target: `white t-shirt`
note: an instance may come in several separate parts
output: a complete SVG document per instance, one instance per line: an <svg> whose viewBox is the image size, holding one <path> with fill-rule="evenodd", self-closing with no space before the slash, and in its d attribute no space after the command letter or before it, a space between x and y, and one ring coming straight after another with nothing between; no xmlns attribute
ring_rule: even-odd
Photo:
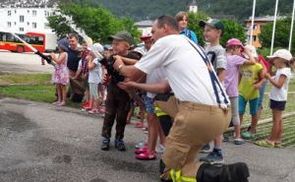
<svg viewBox="0 0 295 182"><path fill-rule="evenodd" d="M278 81L281 75L285 75L286 76L286 80L283 85L280 89L274 86L273 85L270 94L270 98L271 100L280 101L287 101L288 89L288 85L290 80L291 74L291 69L289 68L282 68L277 70L275 75L274 78L276 82Z"/></svg>
<svg viewBox="0 0 295 182"><path fill-rule="evenodd" d="M152 73L147 75L146 78L146 82L147 84L151 84L158 83L164 80L167 80L167 77L165 71L161 66L160 68L156 68L156 69L152 71ZM155 93L147 92L147 94L146 95L151 98L154 98L156 94Z"/></svg>
<svg viewBox="0 0 295 182"><path fill-rule="evenodd" d="M93 60L93 62L96 66L91 70L89 70L89 72L88 83L92 83L97 84L101 83L102 77L101 78L102 73L102 69L101 65L98 60L97 58Z"/></svg>
<svg viewBox="0 0 295 182"><path fill-rule="evenodd" d="M208 57L216 72L217 69L226 69L227 64L226 53L225 49L220 45L216 45L214 46L208 45L205 49Z"/></svg>
<svg viewBox="0 0 295 182"><path fill-rule="evenodd" d="M136 67L145 73L149 74L157 68L161 67L165 70L169 84L176 97L181 101L187 101L209 105L217 105L217 103L210 77L207 67L199 53L196 51L188 41L189 41L195 45L195 44L185 37L180 35L169 35L157 40L149 51L140 61L135 64L135 68ZM221 98L222 102L225 99Z"/></svg>

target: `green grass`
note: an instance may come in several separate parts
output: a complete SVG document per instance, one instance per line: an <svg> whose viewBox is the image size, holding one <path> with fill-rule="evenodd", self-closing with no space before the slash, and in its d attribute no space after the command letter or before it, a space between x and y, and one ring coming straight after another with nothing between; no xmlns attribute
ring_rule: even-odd
<svg viewBox="0 0 295 182"><path fill-rule="evenodd" d="M0 95L8 97L12 97L22 99L35 101L44 102L53 102L55 98L55 87L52 85L14 85L12 86L1 86L0 89Z"/></svg>
<svg viewBox="0 0 295 182"><path fill-rule="evenodd" d="M3 74L5 75L0 75L0 85L9 85L13 84L30 85L38 85L38 84L42 85L46 84L50 84L51 76L50 74Z"/></svg>
<svg viewBox="0 0 295 182"><path fill-rule="evenodd" d="M43 74L37 73L39 74L6 74L0 75L0 96L5 97L10 97L28 100L40 102L52 103L56 99L55 94L55 86L50 82L51 80L51 74ZM67 106L78 108L80 104L78 103L75 103L68 101Z"/></svg>

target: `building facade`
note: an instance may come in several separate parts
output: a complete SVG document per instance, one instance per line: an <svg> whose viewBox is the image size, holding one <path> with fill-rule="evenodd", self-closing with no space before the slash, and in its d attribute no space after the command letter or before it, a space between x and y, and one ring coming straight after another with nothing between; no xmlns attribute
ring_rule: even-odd
<svg viewBox="0 0 295 182"><path fill-rule="evenodd" d="M34 32L49 33L53 33L52 29L48 26L48 22L47 17L53 15L55 12L55 8L41 7L43 8L32 8L30 7L26 8L18 7L20 8L12 7L3 7L5 8L0 8L0 31L3 30L10 32L19 33Z"/></svg>
<svg viewBox="0 0 295 182"><path fill-rule="evenodd" d="M251 30L252 28L253 30L252 41L253 39L252 45L257 48L261 48L262 46L260 39L259 38L260 33L261 35L261 30L263 26L264 25L268 23L272 23L274 21L274 17L272 16L266 16L264 17L255 17L254 22L253 28L252 26L251 28L251 23L252 19L250 18L246 20L245 21L246 26L247 30L247 43L250 44ZM285 18L285 17L280 16L282 17L277 17L277 20Z"/></svg>

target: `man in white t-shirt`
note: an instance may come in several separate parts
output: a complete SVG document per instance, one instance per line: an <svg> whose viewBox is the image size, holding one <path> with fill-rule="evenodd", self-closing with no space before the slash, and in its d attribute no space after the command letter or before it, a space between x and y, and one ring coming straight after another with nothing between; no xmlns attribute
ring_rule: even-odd
<svg viewBox="0 0 295 182"><path fill-rule="evenodd" d="M210 63L204 63L208 61L206 55L202 49L187 38L178 34L178 25L174 18L167 16L162 16L156 19L152 28L153 38L156 42L145 56L139 62L132 66L124 65L123 61L117 60L113 67L130 80L137 80L147 74L151 74L157 67L163 67L167 75L168 82L163 82L164 87L171 87L178 101L178 111L175 117L174 122L166 141L166 149L162 158L166 168L161 176L165 177L169 176L174 181L184 181L213 182L217 180L227 182L246 182L249 175L247 164L242 163L237 163L229 165L224 165L216 166L195 161L198 152L204 144L210 141L222 133L228 126L231 115L229 111L229 103L224 91L214 72ZM122 83L120 88L124 88L124 83Z"/></svg>

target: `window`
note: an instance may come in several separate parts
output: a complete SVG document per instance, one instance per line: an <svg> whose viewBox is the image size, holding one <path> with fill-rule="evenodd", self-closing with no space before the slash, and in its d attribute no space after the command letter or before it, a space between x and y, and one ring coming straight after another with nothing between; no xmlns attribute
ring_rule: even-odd
<svg viewBox="0 0 295 182"><path fill-rule="evenodd" d="M20 15L19 20L20 22L24 22L24 16L22 15Z"/></svg>
<svg viewBox="0 0 295 182"><path fill-rule="evenodd" d="M27 22L28 27L30 24L30 22Z"/></svg>
<svg viewBox="0 0 295 182"><path fill-rule="evenodd" d="M27 13L30 13L30 10L27 10Z"/></svg>
<svg viewBox="0 0 295 182"><path fill-rule="evenodd" d="M7 13L8 13L8 16L11 16L11 11L9 9Z"/></svg>
<svg viewBox="0 0 295 182"><path fill-rule="evenodd" d="M37 11L35 10L32 11L33 16L37 16Z"/></svg>
<svg viewBox="0 0 295 182"><path fill-rule="evenodd" d="M11 27L11 22L7 22L7 27Z"/></svg>
<svg viewBox="0 0 295 182"><path fill-rule="evenodd" d="M37 23L35 22L33 22L32 25L33 28L37 28Z"/></svg>
<svg viewBox="0 0 295 182"><path fill-rule="evenodd" d="M14 22L14 25L16 25L16 22Z"/></svg>
<svg viewBox="0 0 295 182"><path fill-rule="evenodd" d="M258 36L253 36L253 41L256 41L257 37Z"/></svg>
<svg viewBox="0 0 295 182"><path fill-rule="evenodd" d="M45 13L45 17L46 17L50 16L50 13L49 12L45 10L44 13Z"/></svg>
<svg viewBox="0 0 295 182"><path fill-rule="evenodd" d="M30 36L30 38L28 42L28 43L33 44L43 45L44 41L44 38L41 36L37 36L33 35L35 36Z"/></svg>
<svg viewBox="0 0 295 182"><path fill-rule="evenodd" d="M23 29L25 28L21 27L20 26L19 31L23 32L25 30Z"/></svg>

